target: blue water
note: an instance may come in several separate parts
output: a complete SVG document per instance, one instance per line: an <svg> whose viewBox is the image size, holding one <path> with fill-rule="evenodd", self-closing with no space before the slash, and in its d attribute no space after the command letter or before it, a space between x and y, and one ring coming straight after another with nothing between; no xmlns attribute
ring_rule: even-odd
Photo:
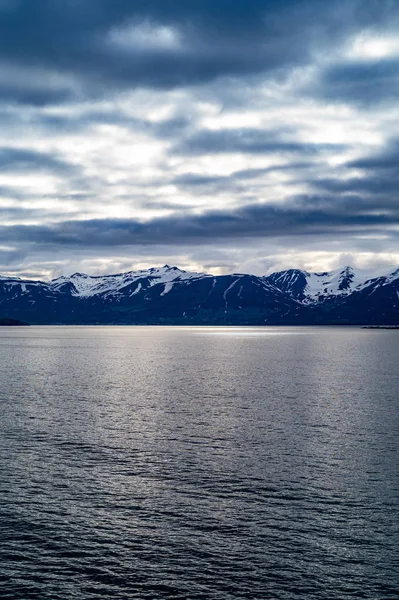
<svg viewBox="0 0 399 600"><path fill-rule="evenodd" d="M338 328L29 327L0 329L0 598L16 600L123 599L205 599L342 600L353 598L392 600L399 597L399 373L399 332Z"/></svg>

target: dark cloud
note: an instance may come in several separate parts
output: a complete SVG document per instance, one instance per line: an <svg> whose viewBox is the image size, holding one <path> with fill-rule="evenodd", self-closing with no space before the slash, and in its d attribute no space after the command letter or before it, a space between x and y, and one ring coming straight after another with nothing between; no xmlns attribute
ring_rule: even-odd
<svg viewBox="0 0 399 600"><path fill-rule="evenodd" d="M251 0L250 4L237 0L134 0L87 0L83 3L75 0L20 0L4 6L0 23L0 61L9 67L43 69L41 86L22 76L17 86L4 84L3 97L14 97L16 101L38 104L64 101L74 94L97 95L109 92L109 86L124 88L150 87L167 88L206 82L222 76L240 76L285 69L308 61L317 49L339 42L357 27L384 23L397 10L389 0L330 0L328 5L317 0ZM180 32L181 46L157 46L150 36L147 44L138 44L130 50L113 43L110 34L134 24L157 27L170 27ZM69 84L50 75L61 74L70 80Z"/></svg>
<svg viewBox="0 0 399 600"><path fill-rule="evenodd" d="M20 242L64 247L141 246L157 244L174 246L185 245L199 245L209 241L216 242L261 238L266 239L287 236L313 236L334 235L340 237L384 232L387 225L399 225L399 206L394 203L379 207L379 211L366 199L359 196L337 197L333 203L329 197L304 195L296 197L287 205L266 205L258 204L250 205L236 211L214 211L199 215L188 214L154 219L145 222L123 219L115 219L67 221L50 225L1 227L0 233L7 242Z"/></svg>
<svg viewBox="0 0 399 600"><path fill-rule="evenodd" d="M398 180L399 176L399 142L393 139L384 147L367 156L348 162L335 178L316 178L306 181L309 186L335 195L339 193L344 194L362 194L377 212L383 206L399 206ZM343 175L351 175L353 170L360 171L361 175L341 177Z"/></svg>
<svg viewBox="0 0 399 600"><path fill-rule="evenodd" d="M350 194L349 193L363 194L371 196L376 210L378 210L378 199L381 194L389 195L389 198L394 198L397 203L399 198L398 191L398 177L377 177L373 175L363 177L353 177L346 179L323 179L313 180L308 183L313 187L333 194L340 193Z"/></svg>
<svg viewBox="0 0 399 600"><path fill-rule="evenodd" d="M4 103L9 102L19 104L26 104L40 107L48 105L60 104L64 104L71 100L76 99L76 95L72 89L66 89L61 87L53 89L46 87L45 82L39 87L32 86L23 79L23 75L21 75L21 82L17 83L9 82L0 82L0 102Z"/></svg>
<svg viewBox="0 0 399 600"><path fill-rule="evenodd" d="M378 150L372 155L357 159L348 163L348 166L356 169L360 169L370 171L382 171L393 170L399 172L399 139L393 139L388 142L382 150Z"/></svg>
<svg viewBox="0 0 399 600"><path fill-rule="evenodd" d="M310 94L318 96L330 101L338 101L367 107L383 103L391 103L393 97L398 96L399 90L399 59L383 59L370 61L345 62L334 65L324 71L314 85L310 87Z"/></svg>
<svg viewBox="0 0 399 600"><path fill-rule="evenodd" d="M43 152L35 151L30 149L10 147L0 147L0 170L3 172L28 172L47 171L64 175L69 174L76 170L74 166L62 160Z"/></svg>
<svg viewBox="0 0 399 600"><path fill-rule="evenodd" d="M182 140L174 150L184 155L189 154L243 153L256 154L270 154L275 155L284 154L317 155L325 151L345 149L345 145L305 143L283 139L284 131L278 130L269 130L249 128L227 130L201 130Z"/></svg>
<svg viewBox="0 0 399 600"><path fill-rule="evenodd" d="M173 180L174 185L185 187L193 187L206 186L210 184L220 184L224 185L232 178L228 176L218 176L204 175L192 173L188 173L175 177Z"/></svg>
<svg viewBox="0 0 399 600"><path fill-rule="evenodd" d="M186 173L173 178L171 183L181 189L194 190L197 194L202 193L202 188L206 194L210 190L214 193L225 193L226 191L238 193L249 189L249 186L258 184L267 187L267 176L277 172L290 172L294 173L299 170L302 172L315 167L315 162L292 162L290 161L285 164L275 165L265 168L258 168L237 170L228 175L204 175L196 173ZM242 198L242 192L239 197Z"/></svg>

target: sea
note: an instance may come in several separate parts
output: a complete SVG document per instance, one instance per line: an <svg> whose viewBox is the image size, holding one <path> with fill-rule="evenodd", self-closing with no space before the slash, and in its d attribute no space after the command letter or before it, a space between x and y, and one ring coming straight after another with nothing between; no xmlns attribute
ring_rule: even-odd
<svg viewBox="0 0 399 600"><path fill-rule="evenodd" d="M398 600L399 594L399 331L336 327L41 327L0 327L0 598L12 600L170 599L189 600L344 600L349 599Z"/></svg>

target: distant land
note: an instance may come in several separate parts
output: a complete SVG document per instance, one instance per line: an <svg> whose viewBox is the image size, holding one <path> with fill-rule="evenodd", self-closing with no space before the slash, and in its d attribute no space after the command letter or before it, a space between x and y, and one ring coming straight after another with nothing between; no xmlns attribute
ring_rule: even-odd
<svg viewBox="0 0 399 600"><path fill-rule="evenodd" d="M27 323L14 319L4 318L0 318L0 326L24 326L28 325Z"/></svg>
<svg viewBox="0 0 399 600"><path fill-rule="evenodd" d="M264 276L237 274L215 276L210 274L189 272L166 265L143 270L102 276L92 276L82 273L77 273L47 282L0 276L0 314L6 319L15 319L32 324L102 324L131 325L135 324L198 325L394 325L399 324L399 266L384 273L368 272L348 266L330 272L314 273L296 269L291 269Z"/></svg>

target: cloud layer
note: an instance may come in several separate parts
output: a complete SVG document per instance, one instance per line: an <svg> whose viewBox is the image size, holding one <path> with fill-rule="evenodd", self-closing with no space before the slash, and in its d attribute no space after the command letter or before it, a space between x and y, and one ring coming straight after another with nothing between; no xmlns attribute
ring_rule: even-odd
<svg viewBox="0 0 399 600"><path fill-rule="evenodd" d="M249 3L232 0L135 0L67 0L1 0L0 9L0 273L50 277L76 270L107 272L175 261L181 267L227 272L244 269L260 272L284 267L329 268L345 260L363 266L398 262L399 205L397 195L399 135L397 96L399 85L399 5L389 0L333 0L327 4L314 0L253 0Z"/></svg>

